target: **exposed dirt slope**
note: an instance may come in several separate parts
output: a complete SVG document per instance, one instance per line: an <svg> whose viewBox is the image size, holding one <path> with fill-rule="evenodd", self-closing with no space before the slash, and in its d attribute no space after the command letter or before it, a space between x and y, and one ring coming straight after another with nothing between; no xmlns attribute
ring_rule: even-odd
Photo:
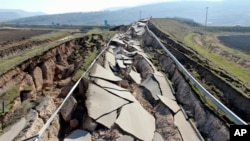
<svg viewBox="0 0 250 141"><path fill-rule="evenodd" d="M99 49L103 44L103 39L101 35L97 34L92 34L70 40L60 44L45 52L44 54L31 58L0 76L0 95L5 101L8 107L7 112L0 117L1 124L1 128L7 129L6 127L16 122L24 116L26 117L26 123L25 130L19 136L17 140L23 139L29 137L40 130L41 127L55 110L69 91L73 84L72 77L77 71L80 66L85 63L85 61L90 53ZM45 139L56 137L59 131L59 116L55 120L55 126L53 126L45 133L44 138ZM16 93L8 93L14 86L18 86ZM18 96L12 98L12 94Z"/></svg>

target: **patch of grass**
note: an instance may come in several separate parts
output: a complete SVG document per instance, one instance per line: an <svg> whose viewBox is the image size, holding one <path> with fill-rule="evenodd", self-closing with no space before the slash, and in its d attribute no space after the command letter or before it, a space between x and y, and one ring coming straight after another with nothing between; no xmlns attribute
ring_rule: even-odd
<svg viewBox="0 0 250 141"><path fill-rule="evenodd" d="M5 112L8 112L9 110L12 106L12 102L18 97L19 97L19 88L20 84L18 84L16 85L11 88L6 92L0 96L0 99L3 100L4 100L5 104ZM1 113L0 115L5 113L2 113L2 109L0 112ZM2 107L2 102L1 104L1 109Z"/></svg>
<svg viewBox="0 0 250 141"><path fill-rule="evenodd" d="M23 62L31 58L42 54L50 49L54 48L54 47L59 45L67 41L73 39L71 38L66 40L61 40L55 41L51 43L47 43L36 47L36 48L28 50L26 50L17 55L12 57L13 58L4 59L0 60L0 75L4 73L10 69L15 67L15 66L19 65ZM79 38L78 35L77 37L73 37L75 38Z"/></svg>
<svg viewBox="0 0 250 141"><path fill-rule="evenodd" d="M103 32L104 31L99 28L94 28L90 30L87 32L87 35L95 34L99 34Z"/></svg>
<svg viewBox="0 0 250 141"><path fill-rule="evenodd" d="M192 75L193 76L198 79L200 79L200 75L197 70L193 69L190 70L190 71Z"/></svg>
<svg viewBox="0 0 250 141"><path fill-rule="evenodd" d="M0 75L2 74L11 68L13 68L18 65L27 60L28 59L29 59L35 56L40 55L44 52L53 47L55 46L49 45L48 44L46 45L42 47L42 46L35 49L29 50L27 50L21 53L21 54L8 59L4 59L0 61Z"/></svg>
<svg viewBox="0 0 250 141"><path fill-rule="evenodd" d="M32 37L31 39L36 40L47 40L54 41L70 35L70 32L62 31L55 31L45 34Z"/></svg>
<svg viewBox="0 0 250 141"><path fill-rule="evenodd" d="M221 50L233 55L240 58L245 60L250 61L250 55L240 51L236 50L232 48L228 47L221 43L222 42L218 39L219 35L207 35L206 37L205 35L205 40L206 42L211 44L216 47L217 47ZM230 36L229 34L228 36Z"/></svg>
<svg viewBox="0 0 250 141"><path fill-rule="evenodd" d="M88 56L87 55L84 61L84 62L80 68L74 75L72 78L73 81L75 82L80 78L84 71L86 71L88 67L93 61L97 55L98 53L99 52L95 49L94 51L89 53Z"/></svg>
<svg viewBox="0 0 250 141"><path fill-rule="evenodd" d="M228 126L229 126L230 123L234 123L232 119L230 117L226 116L226 112L225 114L222 110L219 110L218 108L210 99L206 98L206 96L200 91L191 83L189 81L189 84L197 95L199 96L199 98L205 106L206 107L212 112L216 114L219 118L223 119Z"/></svg>
<svg viewBox="0 0 250 141"><path fill-rule="evenodd" d="M99 52L95 49L94 51L89 54L85 60L83 66L82 64L81 69L86 70L88 67L92 62L94 60L98 53Z"/></svg>
<svg viewBox="0 0 250 141"><path fill-rule="evenodd" d="M228 54L245 60L250 61L250 55L248 54L235 49L224 45L220 40L219 37L222 36L233 36L231 35L238 36L231 33L227 33L221 34L223 33L218 34L212 33L214 34L207 34L202 36L199 34L193 33L193 39L196 42L197 42L194 38L199 38L197 39L201 41L197 41L199 42L201 42L205 45L202 45L207 48L218 49L222 51L227 53ZM214 52L216 51L211 51Z"/></svg>
<svg viewBox="0 0 250 141"><path fill-rule="evenodd" d="M115 31L105 31L107 32L103 32L103 34L102 34L105 42L107 43L116 33Z"/></svg>
<svg viewBox="0 0 250 141"><path fill-rule="evenodd" d="M179 22L173 19L165 18L155 18L149 21L153 24L160 30L164 33L168 35L170 35L180 41L183 41L184 38L186 34L187 34L193 31L193 30L190 26Z"/></svg>
<svg viewBox="0 0 250 141"><path fill-rule="evenodd" d="M102 43L106 42L105 43L109 41L111 38L112 37L114 36L116 32L114 31L110 31L106 29L95 28L93 29L88 31L87 34L88 35L94 34L98 34L102 35L104 42Z"/></svg>
<svg viewBox="0 0 250 141"><path fill-rule="evenodd" d="M229 74L237 78L243 82L249 89L250 87L250 74L249 70L248 70L244 68L239 65L229 61L223 58L219 55L209 51L209 50L201 46L195 42L193 40L194 33L190 33L192 34L188 34L184 39L185 44L194 50L201 56L205 58L210 61L211 68L214 68L220 70L218 71L224 70ZM231 82L228 82L229 84L235 88L235 86L232 85ZM235 89L237 89L243 93L241 89L237 88ZM225 81L225 78L221 78L224 79Z"/></svg>
<svg viewBox="0 0 250 141"><path fill-rule="evenodd" d="M84 70L79 69L74 75L72 78L72 79L75 83L81 76L84 72Z"/></svg>

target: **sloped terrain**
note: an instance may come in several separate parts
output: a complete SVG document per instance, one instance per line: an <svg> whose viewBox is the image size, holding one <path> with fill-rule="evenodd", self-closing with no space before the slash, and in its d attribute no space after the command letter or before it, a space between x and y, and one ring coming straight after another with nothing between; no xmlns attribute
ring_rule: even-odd
<svg viewBox="0 0 250 141"><path fill-rule="evenodd" d="M150 46L157 49L153 41L149 38L145 32L145 26L147 21L141 21L132 25L125 34L118 34L112 38L109 44L97 61L89 73L86 74L73 93L74 100L70 98L67 103L60 112L61 116L61 129L59 132L59 138L70 141L75 139L98 140L202 140L203 137L207 140L229 140L229 132L228 128L223 121L204 106L190 86L178 71L175 66L167 56L163 55L159 58L159 64L162 68L155 64L151 55L154 51L150 50ZM167 74L175 86L173 90L170 80L166 78ZM65 109L70 110L65 113ZM140 44L144 42L149 44ZM170 71L175 73L168 73Z"/></svg>
<svg viewBox="0 0 250 141"><path fill-rule="evenodd" d="M0 115L2 133L9 132L8 127L24 119L21 130L24 130L19 135L17 140L23 139L32 135L40 130L40 129L62 101L74 83L73 77L78 80L77 71L84 68L96 55L99 48L104 45L103 37L99 34L91 34L83 36L70 38L58 41L47 43L48 46L39 46L35 48L31 48L30 52L26 51L31 56L18 56L23 58L24 61L9 70L2 74L0 78L0 102L5 101L5 113L2 113L2 106L1 109L1 117ZM34 50L36 51L40 49L41 47L43 51L38 53L41 55L31 54ZM54 128L59 129L59 120L56 120ZM54 132L50 134L50 138L55 137L59 134ZM14 138L17 135L13 135Z"/></svg>
<svg viewBox="0 0 250 141"><path fill-rule="evenodd" d="M169 51L171 51L174 56L195 76L204 87L208 90L223 103L243 119L248 122L249 120L249 112L248 108L250 104L248 94L249 96L249 89L247 86L248 84L244 82L249 78L240 79L232 74L233 70L232 69L230 73L225 70L218 65L213 65L218 62L211 62L211 60L203 58L201 55L187 47L186 46L165 34L160 30L153 24L151 24L150 29L159 36L162 41ZM210 108L213 105L208 104ZM224 115L220 115L223 117L224 119ZM219 59L223 60L222 58ZM227 66L230 67L232 66Z"/></svg>
<svg viewBox="0 0 250 141"><path fill-rule="evenodd" d="M18 88L13 88L13 91L17 89L18 95L9 113L3 116L3 120L12 120L14 117L19 117L21 112L26 114L25 118L20 119L12 126L12 130L17 125L22 125L19 133L15 139L16 141L30 137L34 139L39 137L39 140L64 140L68 141L79 140L92 140L96 141L105 140L147 140L151 141L166 140L183 140L187 141L204 140L229 140L229 124L234 124L226 116L222 116L219 111L213 111L209 105L205 103L199 93L189 81L184 76L170 57L161 49L157 38L151 36L147 28L147 23L157 34L161 33L148 23L148 19L144 19L132 24L128 30L123 32L119 31L116 35L112 37L108 43L104 45L104 37L98 34L90 34L87 36L67 39L61 43L38 56L31 58L20 65L4 74L1 78L5 82L1 88L7 84L13 86L19 82ZM167 47L185 66L191 61L178 51L173 51L172 46L182 49L180 45L162 34L159 36L167 40L167 42L163 42ZM4 93L5 96L11 94L10 87ZM9 132L7 130L0 139L5 139ZM101 53L96 58L97 48ZM90 65L90 68L85 68Z"/></svg>

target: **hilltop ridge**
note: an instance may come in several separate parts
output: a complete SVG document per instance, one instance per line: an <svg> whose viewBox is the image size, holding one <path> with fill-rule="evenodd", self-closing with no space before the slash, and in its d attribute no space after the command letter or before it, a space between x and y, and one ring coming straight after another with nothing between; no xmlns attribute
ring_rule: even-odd
<svg viewBox="0 0 250 141"><path fill-rule="evenodd" d="M80 12L59 14L45 15L31 17L12 20L4 23L7 24L14 24L39 25L50 25L54 24L67 25L104 25L104 21L107 20L109 25L129 24L135 21L140 18L147 17L162 18L171 17L179 17L191 19L199 23L204 24L205 21L206 7L208 7L208 25L216 25L233 26L235 25L250 26L250 17L249 12L250 3L244 0L238 1L226 0L228 1L210 2L206 1L201 2L195 1L188 1L168 2L152 4L145 5L127 8L116 10L107 10L92 12Z"/></svg>

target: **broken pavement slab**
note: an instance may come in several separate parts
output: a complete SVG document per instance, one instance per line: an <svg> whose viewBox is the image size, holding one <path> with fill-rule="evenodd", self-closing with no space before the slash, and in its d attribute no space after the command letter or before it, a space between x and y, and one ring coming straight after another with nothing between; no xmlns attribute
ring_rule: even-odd
<svg viewBox="0 0 250 141"><path fill-rule="evenodd" d="M200 140L197 134L190 124L185 118L184 113L183 115L182 111L180 111L176 113L174 117L174 123L178 128L184 141L200 141Z"/></svg>
<svg viewBox="0 0 250 141"><path fill-rule="evenodd" d="M146 30L145 29L145 28L140 26L140 27L136 24L131 26L133 27L132 28L137 36L140 36L144 34Z"/></svg>
<svg viewBox="0 0 250 141"><path fill-rule="evenodd" d="M155 132L154 137L152 141L164 141L163 137L159 134L160 133Z"/></svg>
<svg viewBox="0 0 250 141"><path fill-rule="evenodd" d="M144 52L143 51L139 45L131 45L131 47L132 47L138 51L140 52Z"/></svg>
<svg viewBox="0 0 250 141"><path fill-rule="evenodd" d="M110 129L113 124L115 123L117 116L117 111L114 111L110 113L101 117L102 118L97 119L97 122L101 124Z"/></svg>
<svg viewBox="0 0 250 141"><path fill-rule="evenodd" d="M128 56L133 56L137 54L137 51L134 51L130 52L124 49L122 49L122 50L124 54L124 55L130 57Z"/></svg>
<svg viewBox="0 0 250 141"><path fill-rule="evenodd" d="M169 97L160 96L162 95L157 95L163 104L164 104L175 113L177 113L180 109L180 108L176 101L173 100L168 98Z"/></svg>
<svg viewBox="0 0 250 141"><path fill-rule="evenodd" d="M155 70L154 75L156 75L160 77L164 77L164 76L160 71L156 71Z"/></svg>
<svg viewBox="0 0 250 141"><path fill-rule="evenodd" d="M156 80L159 84L160 90L161 88L162 95L169 98L173 100L177 100L176 99L173 94L168 82L166 80L164 76L160 76L155 74L153 75Z"/></svg>
<svg viewBox="0 0 250 141"><path fill-rule="evenodd" d="M125 43L121 40L117 38L113 38L111 41L115 42L122 45L125 45Z"/></svg>
<svg viewBox="0 0 250 141"><path fill-rule="evenodd" d="M137 138L141 140L148 141L152 141L154 135L155 129L155 118L144 109L140 104L136 103L132 103L122 107L120 114L117 120L116 119L116 124L123 130L131 134Z"/></svg>
<svg viewBox="0 0 250 141"><path fill-rule="evenodd" d="M162 95L161 92L160 88L157 82L158 81L155 81L153 76L151 74L151 76L144 80L140 85L143 86L151 92L152 96L155 100L156 100L160 99L156 96L158 95Z"/></svg>
<svg viewBox="0 0 250 141"><path fill-rule="evenodd" d="M114 53L114 50L113 49L117 48L117 46L114 45L109 45L109 48L108 51L110 51L110 53ZM112 50L112 51L111 51Z"/></svg>
<svg viewBox="0 0 250 141"><path fill-rule="evenodd" d="M68 135L64 140L65 141L91 141L91 137L90 133L84 130L76 129L78 130L75 130Z"/></svg>
<svg viewBox="0 0 250 141"><path fill-rule="evenodd" d="M89 84L89 87L86 96L87 97L86 101L86 105L88 112L89 116L93 118L93 119L97 119L104 115L112 112L125 105L129 103L129 101L127 101L112 94L100 87L94 84Z"/></svg>
<svg viewBox="0 0 250 141"><path fill-rule="evenodd" d="M141 78L140 73L138 73L134 71L133 72L132 68L129 74L129 75L133 80L135 82L138 84L140 84L142 79Z"/></svg>
<svg viewBox="0 0 250 141"><path fill-rule="evenodd" d="M95 77L94 81L96 84L103 88L108 88L117 90L122 91L128 91L128 90L117 85L108 81L102 79L96 78Z"/></svg>
<svg viewBox="0 0 250 141"><path fill-rule="evenodd" d="M123 80L119 77L114 75L113 72L110 71L104 68L100 65L96 63L96 66L95 64L94 68L90 74L91 77L95 77L104 79L112 81L119 81Z"/></svg>
<svg viewBox="0 0 250 141"><path fill-rule="evenodd" d="M108 51L109 52L113 54L114 53L113 48L117 48L114 46L109 46Z"/></svg>
<svg viewBox="0 0 250 141"><path fill-rule="evenodd" d="M145 27L147 24L143 22L139 22L141 21L137 22L137 26L140 27Z"/></svg>
<svg viewBox="0 0 250 141"><path fill-rule="evenodd" d="M112 72L111 67L110 69L110 64L106 59L104 62L104 68L107 69L107 70Z"/></svg>
<svg viewBox="0 0 250 141"><path fill-rule="evenodd" d="M138 102L135 98L130 92L126 91L120 91L115 89L107 88L103 88L106 90L114 94L115 95L116 95L129 101L133 102L137 102L138 104Z"/></svg>
<svg viewBox="0 0 250 141"><path fill-rule="evenodd" d="M118 59L123 60L132 60L134 58L130 57L126 56L127 55L120 54L116 54L115 58L118 60Z"/></svg>
<svg viewBox="0 0 250 141"><path fill-rule="evenodd" d="M115 56L111 53L110 52L106 52L105 55L105 59L109 62L110 62L111 65L115 66L116 64Z"/></svg>
<svg viewBox="0 0 250 141"><path fill-rule="evenodd" d="M123 60L117 60L118 66L123 69L127 68L126 67L123 62Z"/></svg>
<svg viewBox="0 0 250 141"><path fill-rule="evenodd" d="M145 33L146 30L143 28L138 29L134 30L136 31L136 35L141 36Z"/></svg>
<svg viewBox="0 0 250 141"><path fill-rule="evenodd" d="M148 63L154 71L155 73L157 70L150 60L150 56L149 58L145 53L141 52L137 52L137 54L141 55Z"/></svg>
<svg viewBox="0 0 250 141"><path fill-rule="evenodd" d="M126 65L130 65L134 62L131 60L124 60L124 64Z"/></svg>
<svg viewBox="0 0 250 141"><path fill-rule="evenodd" d="M101 87L106 90L117 96L132 102L137 102L137 101L133 95L126 89L119 86L108 81L107 81L100 79L95 79L94 82Z"/></svg>
<svg viewBox="0 0 250 141"><path fill-rule="evenodd" d="M15 123L10 127L9 128L9 129L2 131L5 133L1 135L0 136L0 141L10 141L14 140L17 135L18 137L18 135L25 127L27 123L26 119L24 117L22 118L17 122Z"/></svg>

